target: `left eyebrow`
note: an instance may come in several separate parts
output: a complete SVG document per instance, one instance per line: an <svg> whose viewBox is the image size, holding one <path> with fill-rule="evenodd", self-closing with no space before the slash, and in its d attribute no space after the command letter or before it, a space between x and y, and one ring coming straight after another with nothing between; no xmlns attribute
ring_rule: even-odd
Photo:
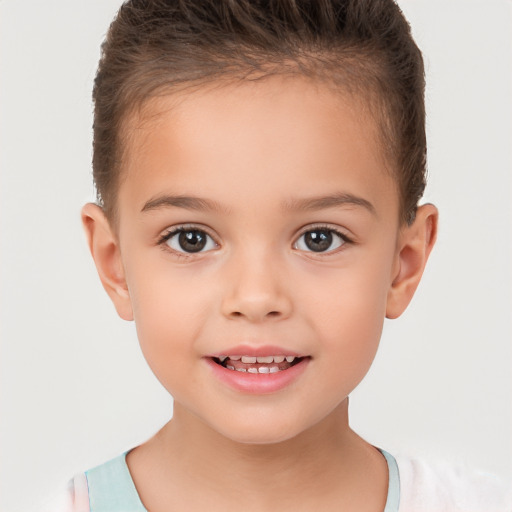
<svg viewBox="0 0 512 512"><path fill-rule="evenodd" d="M365 199L349 193L337 193L328 196L324 196L301 199L292 199L284 203L284 208L288 210L318 210L347 205L359 206L364 208L374 215L376 215L376 210L372 203Z"/></svg>
<svg viewBox="0 0 512 512"><path fill-rule="evenodd" d="M225 210L217 202L207 199L192 196L176 195L163 195L151 199L145 203L140 212L144 212L168 208L181 208L189 210L204 211L214 211L219 212Z"/></svg>

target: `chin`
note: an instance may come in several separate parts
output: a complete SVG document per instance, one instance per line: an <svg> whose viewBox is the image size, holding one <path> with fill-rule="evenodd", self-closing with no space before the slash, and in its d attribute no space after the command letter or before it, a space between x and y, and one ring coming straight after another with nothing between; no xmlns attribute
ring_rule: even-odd
<svg viewBox="0 0 512 512"><path fill-rule="evenodd" d="M254 445L270 445L288 441L297 435L295 432L282 433L264 432L242 432L229 435L225 435L233 442L241 444Z"/></svg>
<svg viewBox="0 0 512 512"><path fill-rule="evenodd" d="M276 444L288 441L296 437L309 427L300 428L297 423L289 422L281 423L274 418L266 422L261 421L261 418L248 424L246 417L238 422L234 422L229 425L220 425L212 426L220 435L236 443L251 445L267 445Z"/></svg>

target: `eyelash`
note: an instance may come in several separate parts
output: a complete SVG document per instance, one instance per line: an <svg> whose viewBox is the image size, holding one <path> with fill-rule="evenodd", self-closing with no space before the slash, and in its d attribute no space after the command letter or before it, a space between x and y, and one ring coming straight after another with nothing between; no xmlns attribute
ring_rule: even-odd
<svg viewBox="0 0 512 512"><path fill-rule="evenodd" d="M169 246L168 242L180 233L195 232L203 233L205 235L218 247L218 244L213 236L202 226L188 225L182 225L170 229L161 235L157 241L157 245L161 246L163 250L172 252L177 258L189 258L207 251L200 250L195 252L193 251L190 252L177 250Z"/></svg>
<svg viewBox="0 0 512 512"><path fill-rule="evenodd" d="M293 244L293 248L298 250L318 256L330 255L341 250L347 244L354 244L354 241L344 233L328 225L315 225L308 227L302 231ZM205 234L218 248L218 244L213 236L208 233L202 226L188 225L182 225L170 229L160 236L156 244L162 247L163 250L170 251L179 258L190 258L197 254L211 251L211 248L206 251L201 249L195 252L190 250L190 252L177 250L169 246L168 242L174 237L182 233L193 232L193 231ZM333 234L341 240L341 244L333 249L324 251L316 251L312 250L298 249L297 246L302 237L307 234L317 231L323 231Z"/></svg>
<svg viewBox="0 0 512 512"><path fill-rule="evenodd" d="M311 233L317 231L323 231L328 232L334 235L339 238L341 242L339 246L333 249L324 251L316 251L310 250L308 251L300 249L303 252L309 253L317 257L321 257L330 255L338 252L343 249L344 245L355 244L354 240L341 231L329 225L324 225L320 224L320 225L307 226L307 229L304 229L297 238L293 245L294 248L297 248L297 246L302 237L308 233Z"/></svg>

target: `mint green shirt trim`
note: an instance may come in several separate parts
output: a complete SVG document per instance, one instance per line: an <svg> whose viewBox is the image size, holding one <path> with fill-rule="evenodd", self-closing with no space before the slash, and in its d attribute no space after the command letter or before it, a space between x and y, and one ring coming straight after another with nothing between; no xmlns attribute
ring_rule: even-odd
<svg viewBox="0 0 512 512"><path fill-rule="evenodd" d="M147 512L142 504L129 471L126 461L126 453L90 470L85 473L87 480L89 495L90 512Z"/></svg>
<svg viewBox="0 0 512 512"><path fill-rule="evenodd" d="M147 512L142 503L138 494L126 463L126 452L124 454L86 472L89 496L90 512ZM384 512L398 512L400 493L400 483L398 466L393 456L383 450L379 449L385 458L388 466L388 492Z"/></svg>
<svg viewBox="0 0 512 512"><path fill-rule="evenodd" d="M398 512L400 499L400 482L398 465L395 459L392 455L381 449L379 450L385 458L388 466L388 490L386 503L384 512Z"/></svg>

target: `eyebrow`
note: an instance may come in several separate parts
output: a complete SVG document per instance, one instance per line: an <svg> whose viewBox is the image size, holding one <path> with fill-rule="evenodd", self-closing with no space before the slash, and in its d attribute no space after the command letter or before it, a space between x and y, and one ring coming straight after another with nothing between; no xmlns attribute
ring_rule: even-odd
<svg viewBox="0 0 512 512"><path fill-rule="evenodd" d="M318 210L336 207L346 205L359 206L364 208L374 215L376 215L376 210L372 203L365 199L349 193L336 193L331 195L302 199L292 199L284 204L285 209L292 210Z"/></svg>
<svg viewBox="0 0 512 512"><path fill-rule="evenodd" d="M145 203L141 211L144 212L173 207L182 208L190 210L203 211L224 211L225 209L216 202L211 200L197 197L181 195L163 195L151 199Z"/></svg>
<svg viewBox="0 0 512 512"><path fill-rule="evenodd" d="M311 210L318 210L336 207L346 205L353 205L362 207L366 209L375 216L376 212L375 207L367 200L349 193L337 193L332 195L301 199L294 199L284 202L284 209L293 211L302 210L306 211ZM208 199L191 196L179 195L163 195L151 199L145 203L141 211L144 212L173 207L206 212L212 211L221 212L228 211L218 203Z"/></svg>

